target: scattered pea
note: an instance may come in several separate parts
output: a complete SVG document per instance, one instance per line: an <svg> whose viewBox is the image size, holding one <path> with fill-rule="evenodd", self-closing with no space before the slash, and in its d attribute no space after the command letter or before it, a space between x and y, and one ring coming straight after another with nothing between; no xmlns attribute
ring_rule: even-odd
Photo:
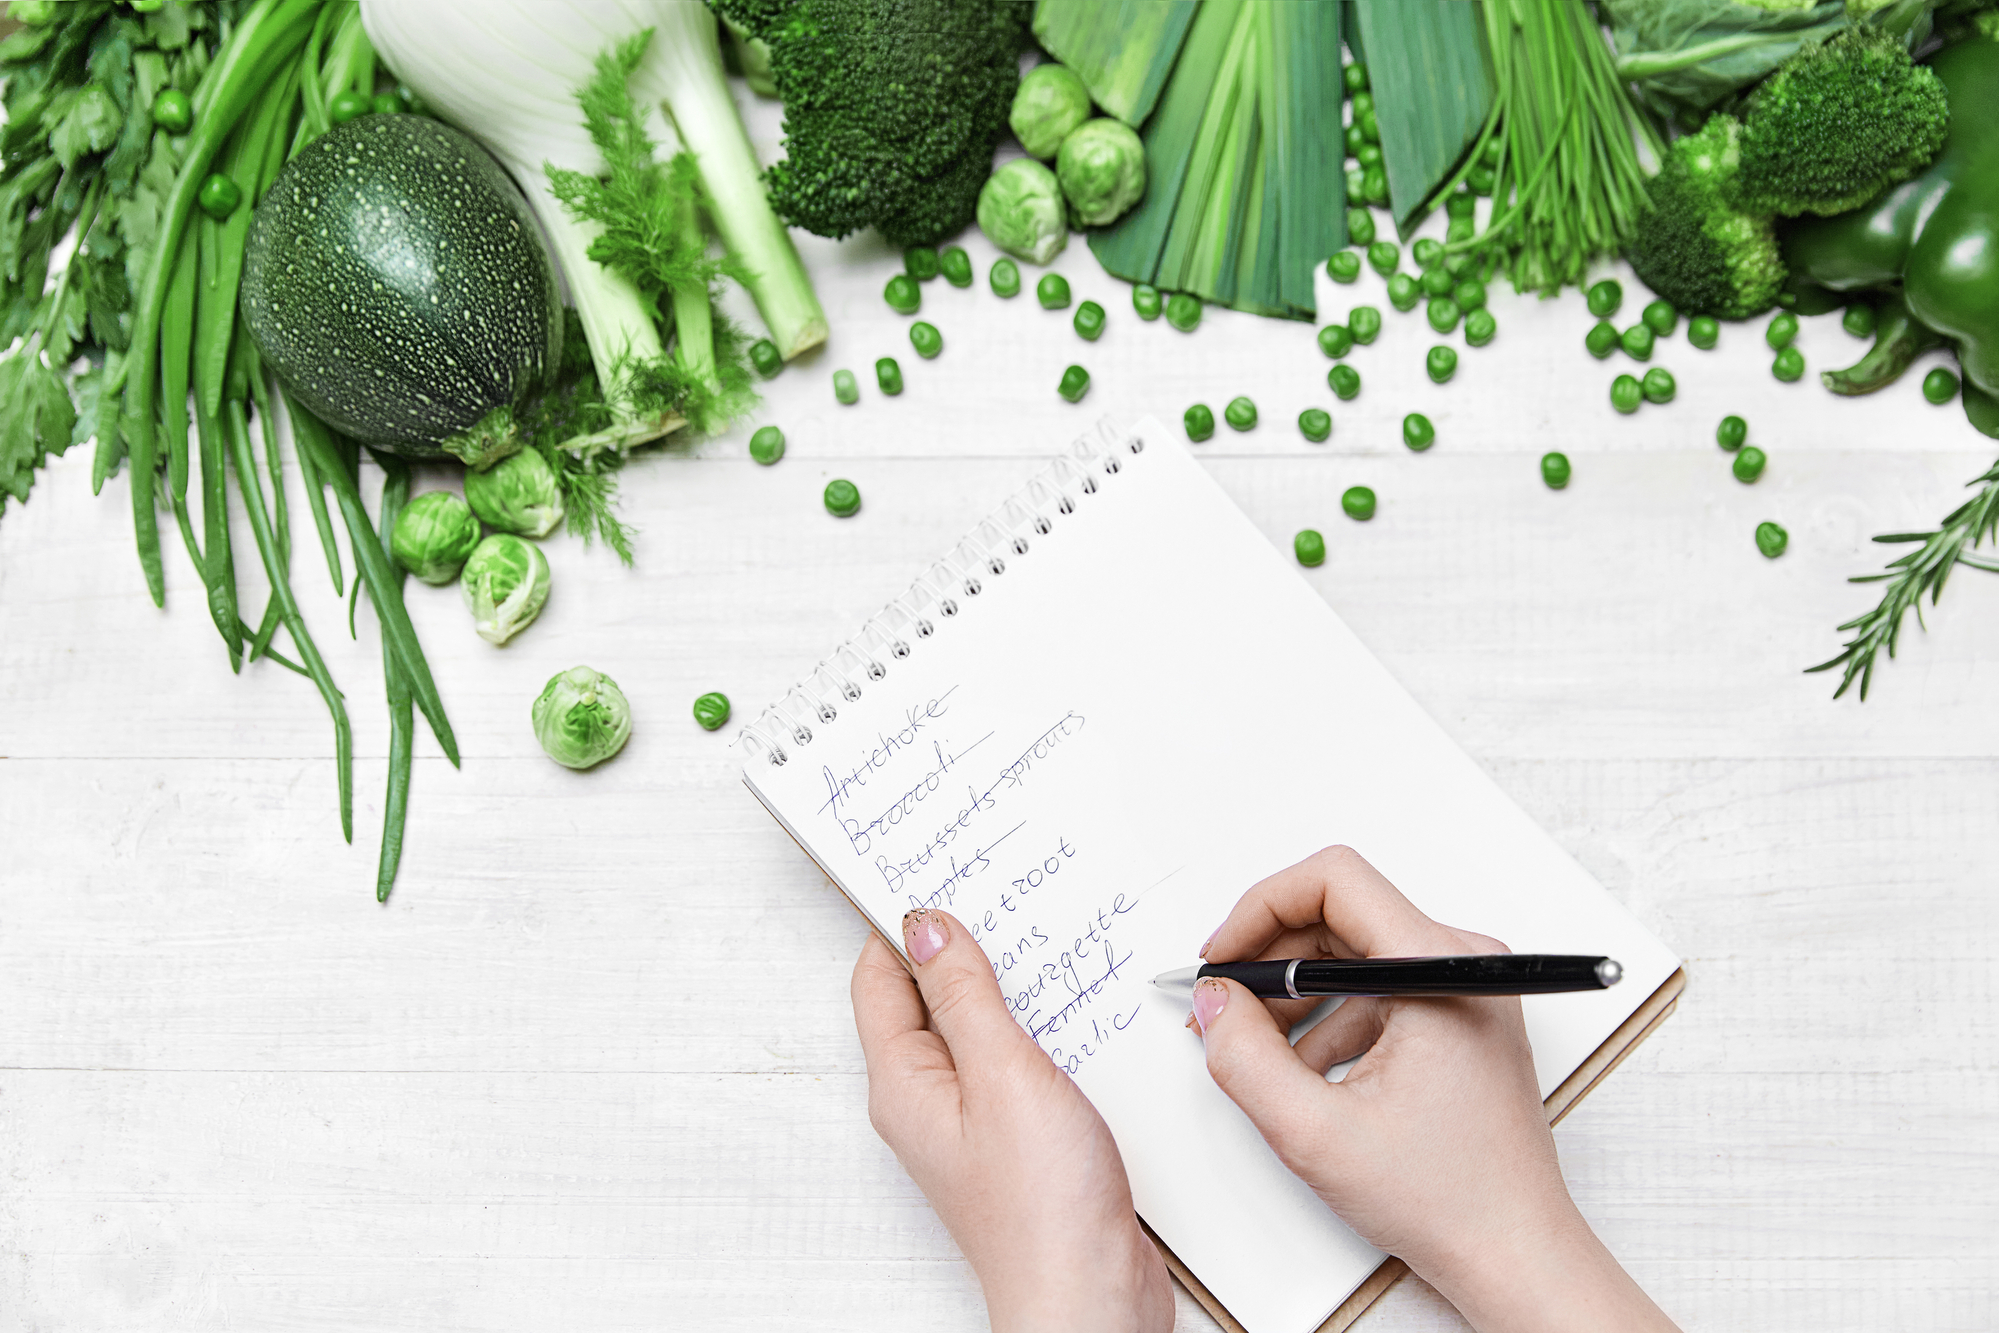
<svg viewBox="0 0 1999 1333"><path fill-rule="evenodd" d="M1071 364L1064 372L1058 386L1058 394L1071 403L1079 402L1086 394L1090 385L1090 375L1082 366Z"/></svg>
<svg viewBox="0 0 1999 1333"><path fill-rule="evenodd" d="M1355 164L1345 170L1345 193L1347 198L1364 203L1366 199L1366 179L1364 169Z"/></svg>
<svg viewBox="0 0 1999 1333"><path fill-rule="evenodd" d="M940 270L940 260L936 250L929 246L912 246L904 251L905 271L910 277L919 282L926 282L938 277Z"/></svg>
<svg viewBox="0 0 1999 1333"><path fill-rule="evenodd" d="M1315 443L1323 442L1330 436L1333 424L1329 413L1320 408L1309 408L1301 412L1298 418L1299 429L1306 439Z"/></svg>
<svg viewBox="0 0 1999 1333"><path fill-rule="evenodd" d="M1469 240L1475 233L1475 224L1469 214L1463 217L1454 217L1446 226L1446 243L1453 244ZM1471 257L1464 252L1460 251L1447 254L1444 262L1448 267L1455 261L1470 263ZM1467 200L1475 197L1468 195L1463 195Z"/></svg>
<svg viewBox="0 0 1999 1333"><path fill-rule="evenodd" d="M1781 311L1771 319L1766 328L1765 341L1773 351L1781 351L1791 346L1799 332L1799 321L1795 315L1787 311Z"/></svg>
<svg viewBox="0 0 1999 1333"><path fill-rule="evenodd" d="M761 465L768 466L774 464L784 456L786 443L782 430L774 425L767 425L754 432L749 442L749 452L753 460Z"/></svg>
<svg viewBox="0 0 1999 1333"><path fill-rule="evenodd" d="M1071 304L1071 294L1069 285L1062 275L1055 273L1050 273L1043 276L1039 281L1036 288L1036 296L1042 308L1052 310L1066 308Z"/></svg>
<svg viewBox="0 0 1999 1333"><path fill-rule="evenodd" d="M1397 311L1406 312L1412 310L1422 296L1417 280L1409 275L1398 272L1389 277L1387 287L1390 303Z"/></svg>
<svg viewBox="0 0 1999 1333"><path fill-rule="evenodd" d="M924 321L917 321L910 327L910 339L913 347L923 359L933 359L940 354L943 347L941 333L932 325Z"/></svg>
<svg viewBox="0 0 1999 1333"><path fill-rule="evenodd" d="M1496 169L1500 163L1505 145L1498 137L1488 139L1481 155L1481 160L1484 165Z"/></svg>
<svg viewBox="0 0 1999 1333"><path fill-rule="evenodd" d="M1317 567L1324 563L1326 551L1323 537L1317 530L1305 529L1298 532L1294 538L1294 553L1299 563L1307 567Z"/></svg>
<svg viewBox="0 0 1999 1333"><path fill-rule="evenodd" d="M1772 374L1778 381L1789 383L1798 381L1805 373L1806 365L1802 352L1794 346L1787 346L1778 352L1772 364Z"/></svg>
<svg viewBox="0 0 1999 1333"><path fill-rule="evenodd" d="M1496 173L1495 168L1481 164L1472 168L1466 173L1465 184L1476 196L1487 197L1492 196L1496 183Z"/></svg>
<svg viewBox="0 0 1999 1333"><path fill-rule="evenodd" d="M1409 413L1404 418L1402 430L1404 443L1411 451L1420 452L1428 449L1435 442L1436 434L1433 423L1423 413Z"/></svg>
<svg viewBox="0 0 1999 1333"><path fill-rule="evenodd" d="M1453 221L1469 221L1474 218L1476 207L1476 196L1467 190L1461 189L1446 197L1445 206L1447 217Z"/></svg>
<svg viewBox="0 0 1999 1333"><path fill-rule="evenodd" d="M1492 342L1497 332L1496 320L1489 310L1478 307L1465 316L1464 326L1466 341L1471 347L1482 347Z"/></svg>
<svg viewBox="0 0 1999 1333"><path fill-rule="evenodd" d="M1328 385L1341 401L1349 401L1356 397L1361 389L1361 378L1359 372L1350 365L1342 363L1331 368L1328 373Z"/></svg>
<svg viewBox="0 0 1999 1333"><path fill-rule="evenodd" d="M1587 294L1587 305L1591 314L1601 319L1607 319L1620 309L1623 295L1620 283L1613 279L1605 279L1590 287Z"/></svg>
<svg viewBox="0 0 1999 1333"><path fill-rule="evenodd" d="M1731 414L1721 419L1716 430L1716 442L1722 450L1731 452L1740 449L1747 439L1748 426L1744 418Z"/></svg>
<svg viewBox="0 0 1999 1333"><path fill-rule="evenodd" d="M1754 536L1756 545L1761 554L1770 559L1776 559L1785 553L1788 545L1788 533L1782 526L1773 521L1765 521L1757 525Z"/></svg>
<svg viewBox="0 0 1999 1333"><path fill-rule="evenodd" d="M1377 506L1377 495L1372 489L1364 486L1355 486L1347 489L1341 497L1341 506L1347 516L1356 521L1368 521L1374 516Z"/></svg>
<svg viewBox="0 0 1999 1333"><path fill-rule="evenodd" d="M1590 354L1600 360L1608 357L1620 346L1620 337L1615 327L1607 318L1596 323L1585 336L1585 345Z"/></svg>
<svg viewBox="0 0 1999 1333"><path fill-rule="evenodd" d="M1352 155L1364 169L1380 166L1384 163L1383 153L1377 142L1368 138L1365 127L1360 127L1362 131L1362 143Z"/></svg>
<svg viewBox="0 0 1999 1333"><path fill-rule="evenodd" d="M759 339L750 346L748 354L754 368L759 375L766 379L772 378L783 369L783 359L774 342L768 339Z"/></svg>
<svg viewBox="0 0 1999 1333"><path fill-rule="evenodd" d="M1654 348L1655 340L1655 333L1649 325L1640 322L1625 329L1620 336L1620 343L1625 353L1633 359L1643 362L1649 360Z"/></svg>
<svg viewBox="0 0 1999 1333"><path fill-rule="evenodd" d="M198 191L197 201L202 210L211 217L219 221L227 219L242 202L242 190L229 176L219 173L211 173L204 180Z"/></svg>
<svg viewBox="0 0 1999 1333"><path fill-rule="evenodd" d="M1690 344L1699 350L1711 350L1718 344L1719 334L1719 322L1710 316L1696 316L1689 321L1687 337Z"/></svg>
<svg viewBox="0 0 1999 1333"><path fill-rule="evenodd" d="M1230 427L1240 433L1251 429L1257 424L1258 416L1257 410L1252 400L1245 396L1238 396L1230 401L1225 408L1224 417Z"/></svg>
<svg viewBox="0 0 1999 1333"><path fill-rule="evenodd" d="M1672 401L1676 393L1676 382L1674 376L1663 368L1656 367L1649 370L1643 378L1641 386L1645 399L1654 404L1664 404Z"/></svg>
<svg viewBox="0 0 1999 1333"><path fill-rule="evenodd" d="M1358 158L1363 147L1367 146L1367 141L1358 123L1346 126L1342 135L1346 158Z"/></svg>
<svg viewBox="0 0 1999 1333"><path fill-rule="evenodd" d="M1458 355L1454 348L1440 345L1431 347L1426 356L1426 371L1433 382L1440 384L1447 382L1453 377L1458 363Z"/></svg>
<svg viewBox="0 0 1999 1333"><path fill-rule="evenodd" d="M187 131L192 122L192 104L187 93L177 88L167 88L160 91L154 101L151 111L153 122L173 135Z"/></svg>
<svg viewBox="0 0 1999 1333"><path fill-rule="evenodd" d="M1462 313L1456 302L1447 296L1432 299L1427 305L1427 319L1433 329L1439 334L1448 334L1454 330L1462 317Z"/></svg>
<svg viewBox="0 0 1999 1333"><path fill-rule="evenodd" d="M1670 337L1677 327L1678 319L1678 312L1672 304L1662 299L1651 302L1644 308L1640 319L1660 338Z"/></svg>
<svg viewBox="0 0 1999 1333"><path fill-rule="evenodd" d="M886 395L892 396L900 394L903 388L902 376L898 363L891 357L878 358L875 364L879 389Z"/></svg>
<svg viewBox="0 0 1999 1333"><path fill-rule="evenodd" d="M1361 258L1358 252L1350 249L1337 252L1329 258L1326 265L1328 276L1337 283L1350 284L1358 280L1362 265Z"/></svg>
<svg viewBox="0 0 1999 1333"><path fill-rule="evenodd" d="M1350 311L1347 326L1356 345L1368 345L1374 342L1380 331L1382 323L1380 312L1374 306L1360 305Z"/></svg>
<svg viewBox="0 0 1999 1333"><path fill-rule="evenodd" d="M1400 248L1394 241L1378 240L1368 246L1367 253L1368 262L1376 271L1385 277L1395 273L1398 268L1400 257Z"/></svg>
<svg viewBox="0 0 1999 1333"><path fill-rule="evenodd" d="M1550 489L1559 490L1565 488L1572 476L1572 465L1566 455L1560 452L1549 452L1540 459L1540 471L1545 485Z"/></svg>
<svg viewBox="0 0 1999 1333"><path fill-rule="evenodd" d="M1435 267L1441 263L1444 255L1444 246L1433 238L1421 238L1414 243L1411 249L1412 258L1420 269L1427 270Z"/></svg>
<svg viewBox="0 0 1999 1333"><path fill-rule="evenodd" d="M1183 423L1190 442L1202 442L1212 437L1215 427L1215 420L1212 411L1206 405L1197 403L1189 407L1183 415Z"/></svg>
<svg viewBox="0 0 1999 1333"><path fill-rule="evenodd" d="M1003 257L995 261L989 272L989 286L996 296L1009 299L1017 295L1021 287L1021 279L1018 267L1012 259Z"/></svg>
<svg viewBox="0 0 1999 1333"><path fill-rule="evenodd" d="M962 247L953 246L943 250L939 256L939 271L949 284L958 288L969 288L974 278L972 262L969 255Z"/></svg>
<svg viewBox="0 0 1999 1333"><path fill-rule="evenodd" d="M1434 298L1448 296L1452 292L1456 279L1443 267L1433 267L1422 272L1418 277L1418 286L1426 297Z"/></svg>
<svg viewBox="0 0 1999 1333"><path fill-rule="evenodd" d="M350 89L337 94L328 105L328 116L331 123L336 125L345 124L373 111L372 97Z"/></svg>
<svg viewBox="0 0 1999 1333"><path fill-rule="evenodd" d="M1169 325L1182 332L1191 332L1199 325L1202 315L1202 303L1199 298L1189 293L1173 293L1166 303L1165 313Z"/></svg>
<svg viewBox="0 0 1999 1333"><path fill-rule="evenodd" d="M1956 396L1960 386L1959 376L1944 367L1937 367L1927 374L1922 383L1922 395L1932 404L1943 405Z"/></svg>
<svg viewBox="0 0 1999 1333"><path fill-rule="evenodd" d="M1350 98L1352 110L1356 121L1361 114L1375 111L1375 104L1369 89L1362 89L1353 92Z"/></svg>
<svg viewBox="0 0 1999 1333"><path fill-rule="evenodd" d="M1349 94L1366 91L1369 87L1367 68L1363 62L1355 61L1344 66L1342 72L1343 85Z"/></svg>
<svg viewBox="0 0 1999 1333"><path fill-rule="evenodd" d="M904 272L893 276L885 286L883 293L886 303L898 313L906 315L916 313L921 307L920 289L916 281Z"/></svg>
<svg viewBox="0 0 1999 1333"><path fill-rule="evenodd" d="M1857 303L1847 307L1842 318L1842 327L1852 336L1863 338L1871 337L1875 331L1877 323L1877 314L1873 306L1863 303Z"/></svg>
<svg viewBox="0 0 1999 1333"><path fill-rule="evenodd" d="M1484 284L1474 279L1465 279L1456 283L1452 291L1452 297L1462 310L1469 312L1482 309L1487 305L1487 293Z"/></svg>
<svg viewBox="0 0 1999 1333"><path fill-rule="evenodd" d="M1370 245L1377 237L1376 225L1371 212L1362 207L1350 207L1347 211L1346 220L1348 237L1351 244L1363 247Z"/></svg>
<svg viewBox="0 0 1999 1333"><path fill-rule="evenodd" d="M1337 359L1346 356L1354 344L1354 339L1350 330L1343 326L1331 323L1318 331L1317 338L1318 344L1323 353L1330 358Z"/></svg>
<svg viewBox="0 0 1999 1333"><path fill-rule="evenodd" d="M1104 307L1092 300L1086 300L1078 306L1072 321L1073 328L1078 335L1087 341L1096 341L1101 335L1105 326L1106 317Z"/></svg>
<svg viewBox="0 0 1999 1333"><path fill-rule="evenodd" d="M694 702L692 708L693 717L703 729L712 732L725 725L731 714L731 705L726 695L720 692L710 692L700 695Z"/></svg>
<svg viewBox="0 0 1999 1333"><path fill-rule="evenodd" d="M1371 105L1363 109L1357 107L1355 120L1369 144L1378 144L1379 138L1378 115ZM1384 203L1386 193L1384 188Z"/></svg>
<svg viewBox="0 0 1999 1333"><path fill-rule="evenodd" d="M823 493L823 503L828 512L837 517L850 517L859 511L861 504L860 492L854 483L845 479L835 479L828 482Z"/></svg>
<svg viewBox="0 0 1999 1333"><path fill-rule="evenodd" d="M1613 382L1610 393L1611 402L1615 410L1623 414L1635 413L1643 400L1642 385L1637 378L1628 374L1620 374Z"/></svg>
<svg viewBox="0 0 1999 1333"><path fill-rule="evenodd" d="M1767 463L1767 457L1761 449L1753 445L1745 445L1736 455L1732 464L1732 471L1737 480L1746 484L1755 482L1762 474Z"/></svg>
<svg viewBox="0 0 1999 1333"><path fill-rule="evenodd" d="M1141 319L1149 322L1157 319L1162 312L1164 302L1159 290L1149 284L1140 283L1133 287L1133 308Z"/></svg>
<svg viewBox="0 0 1999 1333"><path fill-rule="evenodd" d="M850 405L858 403L859 393L857 382L852 372L845 369L835 370L833 377L833 384L836 400L843 404Z"/></svg>

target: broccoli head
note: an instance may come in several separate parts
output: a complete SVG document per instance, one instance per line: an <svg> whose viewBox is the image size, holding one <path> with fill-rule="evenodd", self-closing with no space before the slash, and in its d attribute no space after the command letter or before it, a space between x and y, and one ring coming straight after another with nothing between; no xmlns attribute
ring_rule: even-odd
<svg viewBox="0 0 1999 1333"><path fill-rule="evenodd" d="M1683 312L1733 319L1746 318L1772 307L1787 276L1769 215L1743 212L1731 202L1741 159L1741 124L1732 115L1712 115L1699 133L1675 141L1659 174L1648 185L1651 208L1640 217L1627 256L1640 279Z"/></svg>
<svg viewBox="0 0 1999 1333"><path fill-rule="evenodd" d="M1862 23L1799 51L1753 91L1744 107L1738 201L1747 210L1794 216L1809 213L1829 216L1853 209L1925 168L1943 144L1948 121L1945 89L1932 70L1914 65L1901 39Z"/></svg>
<svg viewBox="0 0 1999 1333"><path fill-rule="evenodd" d="M785 157L765 174L771 204L782 219L834 239L873 225L894 246L930 243L970 224L1016 89L1023 32L1019 7L994 0L709 0L713 8L769 47L771 74L784 107Z"/></svg>

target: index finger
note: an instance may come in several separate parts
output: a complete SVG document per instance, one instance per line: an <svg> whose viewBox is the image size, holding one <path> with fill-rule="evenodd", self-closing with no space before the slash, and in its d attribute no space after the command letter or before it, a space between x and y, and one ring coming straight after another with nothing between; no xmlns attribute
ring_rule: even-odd
<svg viewBox="0 0 1999 1333"><path fill-rule="evenodd" d="M1456 951L1451 933L1418 909L1351 847L1331 846L1257 883L1239 900L1203 955L1209 963L1256 958L1277 940L1323 927L1322 954L1338 954L1341 943L1357 957L1389 957Z"/></svg>

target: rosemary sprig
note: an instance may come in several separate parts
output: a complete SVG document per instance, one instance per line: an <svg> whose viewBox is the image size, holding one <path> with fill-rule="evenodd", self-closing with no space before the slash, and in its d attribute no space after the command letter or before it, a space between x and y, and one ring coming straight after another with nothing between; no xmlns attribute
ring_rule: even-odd
<svg viewBox="0 0 1999 1333"><path fill-rule="evenodd" d="M1917 549L1891 562L1884 572L1852 578L1852 583L1883 582L1890 584L1876 608L1838 627L1841 631L1855 631L1841 654L1807 670L1817 672L1843 667L1842 680L1833 698L1841 697L1858 678L1860 699L1866 699L1877 654L1884 647L1893 659L1904 614L1913 609L1922 626L1921 601L1926 592L1935 607L1952 569L1959 564L1999 574L1999 565L1968 554L1999 532L1999 461L1968 485L1981 487L1979 493L1948 515L1935 531L1885 534L1873 539L1884 544L1920 544Z"/></svg>

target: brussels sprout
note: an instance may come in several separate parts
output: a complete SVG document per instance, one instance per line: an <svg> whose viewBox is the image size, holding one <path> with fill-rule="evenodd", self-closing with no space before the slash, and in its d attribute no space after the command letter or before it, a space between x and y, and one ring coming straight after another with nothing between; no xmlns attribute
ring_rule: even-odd
<svg viewBox="0 0 1999 1333"><path fill-rule="evenodd" d="M1082 80L1066 66L1056 63L1038 65L1021 78L1009 115L1009 125L1029 155L1043 160L1054 158L1066 137L1090 116L1091 98Z"/></svg>
<svg viewBox="0 0 1999 1333"><path fill-rule="evenodd" d="M977 207L977 219L982 232L1001 250L1038 264L1050 262L1066 245L1067 231L1062 193L1055 173L1038 161L1022 158L1007 163L991 175L981 189Z"/></svg>
<svg viewBox="0 0 1999 1333"><path fill-rule="evenodd" d="M537 618L548 596L551 572L540 549L512 534L498 533L484 537L467 559L459 580L465 603L474 616L476 633L496 646L503 644Z"/></svg>
<svg viewBox="0 0 1999 1333"><path fill-rule="evenodd" d="M1147 174L1143 146L1137 133L1119 120L1099 117L1078 127L1061 143L1057 163L1057 178L1066 199L1083 226L1100 226L1110 223L1131 208L1144 195Z"/></svg>
<svg viewBox="0 0 1999 1333"><path fill-rule="evenodd" d="M546 536L563 520L564 510L554 471L538 451L528 449L510 456L484 470L467 470L464 483L466 498L473 512L489 526L504 532L535 538Z"/></svg>
<svg viewBox="0 0 1999 1333"><path fill-rule="evenodd" d="M439 586L453 581L482 536L480 525L465 501L450 491L433 491L416 496L399 512L391 534L391 552L400 565L425 583Z"/></svg>
<svg viewBox="0 0 1999 1333"><path fill-rule="evenodd" d="M577 666L552 677L532 706L531 717L537 739L550 758L571 769L587 769L616 755L625 745L632 729L629 703L613 679L587 666Z"/></svg>

